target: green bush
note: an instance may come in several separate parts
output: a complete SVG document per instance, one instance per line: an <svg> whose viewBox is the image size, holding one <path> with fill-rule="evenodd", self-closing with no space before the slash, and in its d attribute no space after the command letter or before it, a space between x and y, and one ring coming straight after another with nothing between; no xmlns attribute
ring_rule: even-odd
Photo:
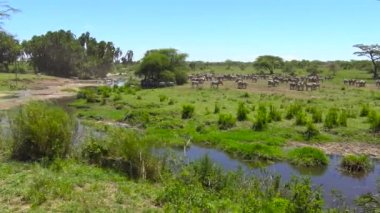
<svg viewBox="0 0 380 213"><path fill-rule="evenodd" d="M235 126L236 124L236 119L230 114L219 114L218 124L219 128L219 129L224 130L229 129Z"/></svg>
<svg viewBox="0 0 380 213"><path fill-rule="evenodd" d="M194 112L194 108L195 109L193 105L184 105L182 108L182 119L187 119L192 118Z"/></svg>
<svg viewBox="0 0 380 213"><path fill-rule="evenodd" d="M299 166L313 167L320 166L324 166L328 164L329 160L325 153L321 150L316 148L310 147L303 147L301 148L296 148L292 150L288 153L288 158L291 164L293 164Z"/></svg>
<svg viewBox="0 0 380 213"><path fill-rule="evenodd" d="M274 121L281 121L282 117L281 119L281 114L274 105L270 105L268 117L269 122Z"/></svg>
<svg viewBox="0 0 380 213"><path fill-rule="evenodd" d="M92 103L97 102L97 97L98 99L95 89L91 88L85 88L87 89L82 89L79 91L78 91L77 95L77 99L85 99L88 103Z"/></svg>
<svg viewBox="0 0 380 213"><path fill-rule="evenodd" d="M338 121L338 125L340 126L347 127L347 119L348 115L346 111L344 110L342 110L339 115Z"/></svg>
<svg viewBox="0 0 380 213"><path fill-rule="evenodd" d="M253 124L252 128L256 131L260 131L266 128L268 119L267 117L267 113L265 105L259 105L259 108L258 108L256 117L253 123Z"/></svg>
<svg viewBox="0 0 380 213"><path fill-rule="evenodd" d="M342 158L340 165L343 170L347 172L367 172L374 168L369 157L365 155L347 155Z"/></svg>
<svg viewBox="0 0 380 213"><path fill-rule="evenodd" d="M309 140L316 136L317 136L321 133L319 131L312 122L308 122L307 124L307 128L305 132L304 133L304 138L307 140Z"/></svg>
<svg viewBox="0 0 380 213"><path fill-rule="evenodd" d="M68 153L70 149L73 132L73 119L62 109L53 105L41 102L30 102L19 109L11 118L11 129L13 141L12 150L12 158L25 161L30 160L37 160L45 158L50 160L54 158L64 158Z"/></svg>
<svg viewBox="0 0 380 213"><path fill-rule="evenodd" d="M296 117L295 124L301 126L306 125L307 123L307 117L305 112L302 111L304 110L300 110L295 116Z"/></svg>
<svg viewBox="0 0 380 213"><path fill-rule="evenodd" d="M182 85L186 83L187 83L188 77L186 72L182 71L175 71L175 80L177 85Z"/></svg>
<svg viewBox="0 0 380 213"><path fill-rule="evenodd" d="M373 132L379 132L380 130L380 116L375 110L371 110L369 114L368 115L368 122L370 123L370 127Z"/></svg>
<svg viewBox="0 0 380 213"><path fill-rule="evenodd" d="M214 110L214 114L218 114L220 112L220 108L218 103L215 103Z"/></svg>
<svg viewBox="0 0 380 213"><path fill-rule="evenodd" d="M160 94L159 97L160 102L163 102L167 100L168 98L166 95Z"/></svg>
<svg viewBox="0 0 380 213"><path fill-rule="evenodd" d="M298 112L302 110L302 106L298 103L294 103L290 105L287 110L285 118L290 120L291 119L295 117L298 113Z"/></svg>
<svg viewBox="0 0 380 213"><path fill-rule="evenodd" d="M364 117L368 116L368 115L370 111L370 109L369 104L363 104L360 112L360 117Z"/></svg>
<svg viewBox="0 0 380 213"><path fill-rule="evenodd" d="M318 109L315 107L313 107L310 111L310 112L312 115L312 119L313 123L321 123L322 121L322 111Z"/></svg>
<svg viewBox="0 0 380 213"><path fill-rule="evenodd" d="M324 127L330 129L335 127L338 126L339 122L338 124L338 110L335 108L330 108L327 114L326 115L324 122Z"/></svg>
<svg viewBox="0 0 380 213"><path fill-rule="evenodd" d="M249 112L247 108L246 108L244 103L241 102L241 104L240 102L238 107L237 114L237 120L239 121L243 121L247 120L248 116L247 115Z"/></svg>

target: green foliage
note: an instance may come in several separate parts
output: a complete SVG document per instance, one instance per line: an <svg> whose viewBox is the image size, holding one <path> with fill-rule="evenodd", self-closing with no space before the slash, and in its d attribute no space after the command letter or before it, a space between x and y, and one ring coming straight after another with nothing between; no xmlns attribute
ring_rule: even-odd
<svg viewBox="0 0 380 213"><path fill-rule="evenodd" d="M220 107L218 103L215 103L214 108L214 114L218 114L220 111Z"/></svg>
<svg viewBox="0 0 380 213"><path fill-rule="evenodd" d="M219 114L218 124L219 128L219 129L224 130L229 129L235 126L236 124L236 119L230 114Z"/></svg>
<svg viewBox="0 0 380 213"><path fill-rule="evenodd" d="M192 118L192 115L193 117L195 107L192 105L183 105L182 110L182 119L187 119Z"/></svg>
<svg viewBox="0 0 380 213"><path fill-rule="evenodd" d="M295 124L298 125L302 126L307 124L307 116L305 112L301 109L300 112L299 110L295 116L296 118Z"/></svg>
<svg viewBox="0 0 380 213"><path fill-rule="evenodd" d="M256 131L260 131L265 129L267 126L268 121L266 108L265 105L259 105L259 107L257 111L257 114L253 123L253 124L252 128Z"/></svg>
<svg viewBox="0 0 380 213"><path fill-rule="evenodd" d="M269 72L269 74L273 74L275 69L280 68L283 66L283 62L284 63L282 58L275 56L266 55L264 56L260 56L255 60L254 65L257 69L261 70L265 70Z"/></svg>
<svg viewBox="0 0 380 213"><path fill-rule="evenodd" d="M325 153L321 150L316 148L310 147L303 147L301 148L296 148L292 150L288 153L288 156L289 162L295 165L300 166L313 167L320 166L324 166L328 164L329 160Z"/></svg>
<svg viewBox="0 0 380 213"><path fill-rule="evenodd" d="M300 111L302 111L302 105L296 102L292 104L288 106L288 107L285 117L287 119L291 119L295 117L299 112Z"/></svg>
<svg viewBox="0 0 380 213"><path fill-rule="evenodd" d="M20 49L21 49L18 41L11 35L0 29L0 65L4 65L6 73L7 72L9 72L9 65L17 60L17 58L20 53ZM1 15L2 13L4 11L1 11Z"/></svg>
<svg viewBox="0 0 380 213"><path fill-rule="evenodd" d="M207 156L202 159L184 168L165 185L165 189L161 192L157 199L157 203L169 212L173 211L208 212L278 212L282 213L289 212L321 212L323 207L323 202L320 189L311 188L311 183L309 179L300 179L294 178L289 183L281 184L281 179L278 175L274 177L266 175L259 177L246 177L241 171L235 172L225 173L218 167L214 165Z"/></svg>
<svg viewBox="0 0 380 213"><path fill-rule="evenodd" d="M304 131L304 136L305 140L310 140L314 137L319 135L320 133L319 131L312 122L307 122L307 128L305 132Z"/></svg>
<svg viewBox="0 0 380 213"><path fill-rule="evenodd" d="M167 100L168 98L166 95L162 94L160 94L159 97L160 102L163 102Z"/></svg>
<svg viewBox="0 0 380 213"><path fill-rule="evenodd" d="M83 146L81 153L83 158L90 162L106 168L110 168L126 174L131 178L138 179L158 180L161 170L162 162L155 158L149 149L155 144L153 144L133 132L122 130L124 129L114 129L105 140L97 140L93 138Z"/></svg>
<svg viewBox="0 0 380 213"><path fill-rule="evenodd" d="M270 105L269 110L268 118L269 122L274 121L280 121L282 120L281 115L281 114L274 105Z"/></svg>
<svg viewBox="0 0 380 213"><path fill-rule="evenodd" d="M375 110L371 110L369 114L368 115L368 120L370 124L370 127L373 132L379 132L380 130L380 116Z"/></svg>
<svg viewBox="0 0 380 213"><path fill-rule="evenodd" d="M313 123L321 123L322 121L322 111L315 107L311 108L310 112L312 115L312 119Z"/></svg>
<svg viewBox="0 0 380 213"><path fill-rule="evenodd" d="M338 118L338 125L340 126L347 127L347 118L348 116L346 111L345 110L341 110L341 111Z"/></svg>
<svg viewBox="0 0 380 213"><path fill-rule="evenodd" d="M361 117L365 117L368 116L368 115L370 111L370 109L369 104L363 104L361 109L360 114Z"/></svg>
<svg viewBox="0 0 380 213"><path fill-rule="evenodd" d="M367 172L373 169L373 165L369 157L365 155L347 155L342 158L340 165L343 170L350 173L355 172Z"/></svg>
<svg viewBox="0 0 380 213"><path fill-rule="evenodd" d="M249 112L244 103L242 102L240 102L238 107L237 114L237 120L239 121L243 121L247 120L248 116L247 115Z"/></svg>
<svg viewBox="0 0 380 213"><path fill-rule="evenodd" d="M68 153L70 149L73 131L73 122L70 116L62 109L46 103L38 102L30 102L19 109L11 118L11 128L13 141L12 152L12 158L20 160L38 160L42 158L52 159L55 158L64 158Z"/></svg>
<svg viewBox="0 0 380 213"><path fill-rule="evenodd" d="M97 102L98 99L95 89L91 88L87 88L83 89L82 88L79 92L78 90L77 97L79 99L84 99L88 102L86 103L92 103Z"/></svg>
<svg viewBox="0 0 380 213"><path fill-rule="evenodd" d="M338 120L338 110L335 108L330 108L325 118L324 123L324 127L328 129L331 129L339 125Z"/></svg>
<svg viewBox="0 0 380 213"><path fill-rule="evenodd" d="M182 85L186 83L187 83L188 79L188 76L186 72L185 71L181 71L177 70L174 72L175 76L175 81L177 85Z"/></svg>

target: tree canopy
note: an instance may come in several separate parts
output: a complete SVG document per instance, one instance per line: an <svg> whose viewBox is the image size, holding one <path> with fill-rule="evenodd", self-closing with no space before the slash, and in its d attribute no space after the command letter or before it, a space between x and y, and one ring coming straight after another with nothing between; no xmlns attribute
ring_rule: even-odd
<svg viewBox="0 0 380 213"><path fill-rule="evenodd" d="M70 31L61 30L53 32L49 31L45 35L35 36L30 40L23 42L24 49L36 71L51 75L64 77L77 76L82 78L103 77L111 70L114 60L121 56L121 50L115 47L112 42L101 41L99 42L88 33L84 33L77 39L75 35Z"/></svg>
<svg viewBox="0 0 380 213"><path fill-rule="evenodd" d="M265 70L269 72L271 74L273 74L275 70L282 67L284 62L282 58L280 57L268 55L263 55L265 56L260 56L255 60L254 65L258 70Z"/></svg>
<svg viewBox="0 0 380 213"><path fill-rule="evenodd" d="M136 75L143 77L146 80L150 80L155 82L162 81L174 81L178 84L182 84L186 82L186 74L185 72L187 68L186 63L187 54L180 53L175 49L158 49L152 50L147 51L137 71L136 70Z"/></svg>
<svg viewBox="0 0 380 213"><path fill-rule="evenodd" d="M11 35L5 32L0 32L0 64L2 64L7 72L9 71L8 65L11 63L15 62L20 53L20 46L18 40L17 40Z"/></svg>
<svg viewBox="0 0 380 213"><path fill-rule="evenodd" d="M380 59L380 45L376 44L374 45L370 45L358 44L353 46L360 49L360 51L354 52L354 54L360 56L364 56L368 57L371 61L373 66L373 71L372 69L373 74L373 78L376 79L379 77L378 74L378 70Z"/></svg>

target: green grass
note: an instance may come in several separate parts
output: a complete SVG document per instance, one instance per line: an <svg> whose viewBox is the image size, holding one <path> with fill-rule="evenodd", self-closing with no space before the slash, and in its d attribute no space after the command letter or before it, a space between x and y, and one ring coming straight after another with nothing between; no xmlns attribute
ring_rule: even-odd
<svg viewBox="0 0 380 213"><path fill-rule="evenodd" d="M126 122L142 130L150 140L163 144L183 144L184 138L192 137L192 142L212 145L237 155L242 153L250 159L257 155L253 148L250 154L244 146L253 147L259 144L274 150L281 150L273 155L273 160L283 155L282 147L289 141L334 142L358 142L380 143L378 139L374 137L367 118L358 116L363 104L368 102L371 110L380 110L380 106L376 100L380 95L380 91L370 86L365 88L348 87L342 91L343 79L355 76L369 78L369 73L352 70L347 71L339 71L335 79L323 83L320 90L303 92L289 91L288 86L282 85L277 88L268 88L266 82L262 80L249 86L254 88L247 90L238 90L233 82L228 82L218 89L211 89L207 81L203 88L197 89L187 85L170 88L140 90L122 89L117 90L119 94L117 100L113 99L115 92L111 92L110 97L104 97L104 102L87 103L85 99L78 99L71 104L76 110L77 115L86 120L93 121L97 120ZM290 108L292 115L287 119L272 119L262 131L254 131L252 127L257 118L260 104L264 106L268 114L275 109L276 118L285 118ZM347 112L347 126L335 126L331 129L324 128L324 120L330 108L335 108L341 112ZM231 114L236 119L239 103L244 103L246 120L238 122L227 129L219 128L219 114ZM316 124L312 125L319 134L312 137L304 137L308 127L303 125L313 120ZM183 105L195 106L191 117L187 119L182 119ZM297 125L296 117L299 107L303 110L302 117L298 118L302 125ZM246 73L254 71L247 68ZM234 73L234 70L230 70L226 73Z"/></svg>
<svg viewBox="0 0 380 213"><path fill-rule="evenodd" d="M368 156L364 155L347 155L342 158L341 163L340 165L343 170L350 173L361 172L367 172L373 169L373 165L370 158Z"/></svg>
<svg viewBox="0 0 380 213"><path fill-rule="evenodd" d="M35 81L39 79L49 79L53 77L46 76L42 76L39 78L34 74L18 74L18 77L16 82L16 77L14 73L0 73L0 92L23 89L29 88L31 84ZM17 81L17 85L16 87L16 83Z"/></svg>
<svg viewBox="0 0 380 213"><path fill-rule="evenodd" d="M50 165L46 166L39 164L22 163L10 161L2 161L0 164L1 195L0 202L0 209L4 212L67 212L103 212L128 211L132 209L137 211L157 209L154 205L154 200L160 187L157 185L146 183L138 183L128 180L123 176L114 172L90 166L71 160L58 160Z"/></svg>
<svg viewBox="0 0 380 213"><path fill-rule="evenodd" d="M327 165L329 160L325 153L321 150L316 148L310 147L304 147L300 148L296 148L290 151L289 150L288 156L289 162L297 166L313 167L320 166L325 166Z"/></svg>

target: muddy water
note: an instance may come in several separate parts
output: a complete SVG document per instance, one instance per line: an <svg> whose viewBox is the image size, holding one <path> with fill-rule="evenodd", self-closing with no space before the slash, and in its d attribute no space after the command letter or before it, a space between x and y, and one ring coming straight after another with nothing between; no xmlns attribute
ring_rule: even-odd
<svg viewBox="0 0 380 213"><path fill-rule="evenodd" d="M342 173L339 169L339 165L341 158L341 156L331 155L329 165L325 167L312 169L308 168L299 168L291 165L285 162L278 162L264 167L267 172L274 174L280 174L284 183L290 180L292 176L305 176L310 177L314 186L322 186L325 202L327 207L333 207L337 205L331 193L332 190L338 190L343 196L348 205L352 206L356 197L369 192L375 193L377 187L376 183L380 176L380 162L374 160L375 166L373 171L367 174L361 174L354 176ZM262 174L262 168L254 167L245 162L232 158L224 152L215 149L202 147L194 145L186 150L186 154L184 154L183 150L176 150L175 153L184 157L186 162L191 162L199 159L208 154L215 164L219 165L227 171L234 171L240 168L248 175L258 175Z"/></svg>

